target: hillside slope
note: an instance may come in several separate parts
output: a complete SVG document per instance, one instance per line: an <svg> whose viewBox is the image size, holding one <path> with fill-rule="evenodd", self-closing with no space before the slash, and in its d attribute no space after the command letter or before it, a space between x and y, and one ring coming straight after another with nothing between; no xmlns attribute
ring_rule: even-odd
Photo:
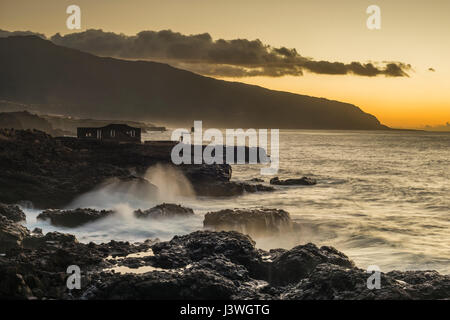
<svg viewBox="0 0 450 320"><path fill-rule="evenodd" d="M175 68L161 63L138 61L129 61L99 57L72 49L61 47L35 36L15 36L0 39L0 99L16 101L36 105L43 112L51 112L73 116L152 121L160 121L172 124L191 126L194 120L203 120L205 126L237 128L238 127L301 129L387 129L372 115L366 113L354 105L296 94L270 90L256 86L213 79Z"/></svg>

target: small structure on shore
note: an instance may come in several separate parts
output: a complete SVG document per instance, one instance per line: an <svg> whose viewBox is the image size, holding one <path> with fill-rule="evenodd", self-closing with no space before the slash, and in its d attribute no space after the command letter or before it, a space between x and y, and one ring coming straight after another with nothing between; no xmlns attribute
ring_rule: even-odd
<svg viewBox="0 0 450 320"><path fill-rule="evenodd" d="M128 125L124 124L110 124L103 127L81 127L77 128L77 135L78 139L89 140L101 140L106 141L136 143L141 143L141 128L132 127Z"/></svg>

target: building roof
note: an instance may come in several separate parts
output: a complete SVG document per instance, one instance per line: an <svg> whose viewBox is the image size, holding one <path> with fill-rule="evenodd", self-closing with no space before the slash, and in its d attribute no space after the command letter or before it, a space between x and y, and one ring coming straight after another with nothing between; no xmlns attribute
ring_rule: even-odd
<svg viewBox="0 0 450 320"><path fill-rule="evenodd" d="M80 129L113 129L122 130L137 129L141 129L139 128L130 126L126 124L111 124L101 127L80 127Z"/></svg>
<svg viewBox="0 0 450 320"><path fill-rule="evenodd" d="M130 125L124 124L110 124L101 128L108 129L139 129L139 128L128 126Z"/></svg>

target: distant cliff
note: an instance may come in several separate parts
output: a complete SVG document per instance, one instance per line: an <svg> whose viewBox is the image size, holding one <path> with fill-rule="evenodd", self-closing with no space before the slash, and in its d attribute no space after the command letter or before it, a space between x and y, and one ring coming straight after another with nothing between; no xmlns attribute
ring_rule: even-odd
<svg viewBox="0 0 450 320"><path fill-rule="evenodd" d="M156 121L191 126L194 120L203 120L205 126L234 128L243 127L293 129L365 129L369 130L388 129L373 116L350 104L319 98L271 90L256 86L213 79L175 68L161 63L138 61L128 61L109 58L102 58L76 50L58 46L48 41L35 36L15 36L0 39L0 99L16 101L32 105L40 111L84 117Z"/></svg>
<svg viewBox="0 0 450 320"><path fill-rule="evenodd" d="M51 135L56 136L69 135L73 133L65 131L58 128L54 128L51 123L44 118L26 111L20 112L0 112L0 128L6 128L19 130L26 129L35 129L43 131Z"/></svg>
<svg viewBox="0 0 450 320"><path fill-rule="evenodd" d="M43 131L53 136L76 136L78 127L102 127L112 123L125 124L132 126L141 128L142 132L144 133L148 131L164 131L165 127L156 127L150 124L136 121L118 120L81 119L72 117L46 115L44 114L37 114L27 111L9 111L14 104L10 103L6 105L0 101L0 111L7 110L10 112L0 112L0 128L11 128L19 130L26 129L34 129ZM34 112L34 106L21 104L16 106L24 110L28 108Z"/></svg>

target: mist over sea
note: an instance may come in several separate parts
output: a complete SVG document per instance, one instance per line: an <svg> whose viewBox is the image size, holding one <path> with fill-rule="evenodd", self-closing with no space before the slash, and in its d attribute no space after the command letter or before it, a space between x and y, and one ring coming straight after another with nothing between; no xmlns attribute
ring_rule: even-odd
<svg viewBox="0 0 450 320"><path fill-rule="evenodd" d="M157 197L135 196L131 190L102 189L93 191L78 198L68 208L87 207L117 210L118 214L75 229L56 228L45 222L35 220L39 211L26 208L28 228L40 227L45 232L56 230L75 234L81 242L103 242L111 240L138 241L157 237L162 240L168 240L175 236L202 229L203 216L206 212L229 208L244 208L262 207L283 209L289 212L292 218L304 226L298 235L255 239L258 246L265 249L281 247L290 248L298 244L312 242L318 245L330 245L345 253L361 268L376 264L383 271L397 270L432 269L450 275L450 133L391 131L337 131L281 130L280 135L280 169L277 175L281 178L309 176L317 179L317 186L276 186L277 190L273 192L249 194L231 198L196 198L187 181L176 172L165 167L152 167L147 173L147 178L161 189ZM137 219L133 217L133 209L147 209L163 202L172 202L193 208L197 215L193 218L162 221ZM263 178L268 185L271 176L260 176L261 165L233 165L233 180L244 181L254 178ZM170 132L160 133L146 133L144 140L170 138Z"/></svg>

